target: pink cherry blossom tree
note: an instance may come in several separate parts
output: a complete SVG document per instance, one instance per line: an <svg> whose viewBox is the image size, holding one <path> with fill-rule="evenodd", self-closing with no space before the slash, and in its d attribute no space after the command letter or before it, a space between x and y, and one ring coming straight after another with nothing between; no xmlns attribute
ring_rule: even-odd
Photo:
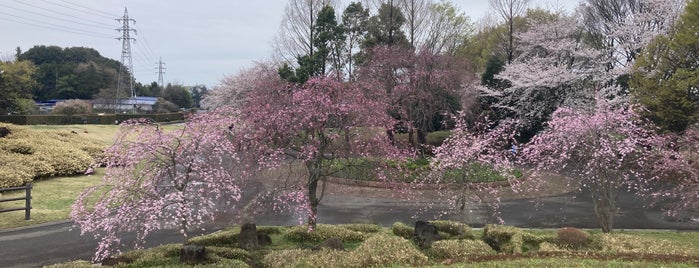
<svg viewBox="0 0 699 268"><path fill-rule="evenodd" d="M517 152L517 144L515 140L515 122L502 122L498 125L483 118L470 125L464 120L463 113L458 113L456 120L456 125L450 137L446 139L442 145L434 149L434 156L431 161L431 173L420 183L427 183L437 187L437 193L441 199L455 205L463 213L465 208L470 202L490 205L493 215L502 223L502 219L498 218L499 197L502 187L494 187L486 183L482 183L476 178L479 174L475 171L484 168L491 169L507 179L510 190L519 191L520 183L513 174L514 168L514 162ZM446 176L450 173L458 176Z"/></svg>
<svg viewBox="0 0 699 268"><path fill-rule="evenodd" d="M238 153L240 149L229 128L235 122L228 112L219 111L190 118L182 128L170 130L144 120L127 121L121 125L114 144L106 152L106 173L101 184L88 188L77 198L70 216L80 228L82 234L90 233L100 241L93 260L99 261L118 251L118 247L122 244L121 236L130 233L136 233L136 248L140 247L150 233L157 230L174 228L179 230L186 241L188 232L213 218L218 210L226 205L239 199L241 194L241 178L251 171L248 165L244 164Z"/></svg>
<svg viewBox="0 0 699 268"><path fill-rule="evenodd" d="M300 161L306 170L305 181L287 189L305 189L306 205L309 209L308 223L310 228L314 228L317 220L317 208L325 194L326 178L335 171L331 167L335 161L360 157L400 157L403 153L391 144L385 130L394 126L394 120L387 115L387 108L383 91L372 90L372 85L360 83L344 83L328 77L315 77L302 84L284 82L278 77L259 82L249 94L240 109L240 125L246 144L248 154L262 156L268 159L275 159L278 165L287 164L293 161ZM298 192L294 192L294 196L298 197Z"/></svg>
<svg viewBox="0 0 699 268"><path fill-rule="evenodd" d="M565 174L572 185L580 185L580 189L589 191L592 197L595 213L603 232L611 232L614 225L614 217L619 207L617 202L619 192L623 190L632 190L639 194L650 192L649 183L659 178L653 171L658 148L658 140L652 129L644 128L635 112L629 107L613 107L599 98L597 107L592 110L576 109L564 107L560 108L554 113L545 130L534 137L523 149L524 162L534 163L537 171L549 170Z"/></svg>

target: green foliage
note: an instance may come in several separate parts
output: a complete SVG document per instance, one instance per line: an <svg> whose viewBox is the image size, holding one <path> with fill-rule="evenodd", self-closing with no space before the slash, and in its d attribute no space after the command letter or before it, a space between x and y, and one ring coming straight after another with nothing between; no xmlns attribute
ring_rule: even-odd
<svg viewBox="0 0 699 268"><path fill-rule="evenodd" d="M386 3L382 3L376 15L371 17L368 22L367 34L364 41L360 46L364 49L370 48L381 45L392 46L410 47L410 44L405 34L401 29L406 20L404 15L397 6Z"/></svg>
<svg viewBox="0 0 699 268"><path fill-rule="evenodd" d="M469 257L481 255L488 255L496 253L489 245L482 241L478 240L441 240L433 243L429 251L429 255L434 258L441 259L463 259Z"/></svg>
<svg viewBox="0 0 699 268"><path fill-rule="evenodd" d="M459 222L447 220L434 220L429 222L434 225L439 232L443 232L447 234L452 237L460 239L473 239L474 237L471 227L466 224Z"/></svg>
<svg viewBox="0 0 699 268"><path fill-rule="evenodd" d="M575 249L580 249L586 247L590 242L590 235L586 232L582 230L575 228L562 228L557 231L556 241L559 246L564 248Z"/></svg>
<svg viewBox="0 0 699 268"><path fill-rule="evenodd" d="M31 62L38 67L34 77L39 85L33 88L34 97L39 100L58 99L90 99L102 89L114 89L118 78L118 74L121 64L115 60L103 57L95 49L80 47L62 48L55 46L35 46L18 56L18 60Z"/></svg>
<svg viewBox="0 0 699 268"><path fill-rule="evenodd" d="M492 182L507 181L508 178L488 164L482 163L474 162L464 169L453 169L445 170L442 174L442 181L454 183L485 183ZM517 178L521 178L523 175L522 171L518 169L513 169L511 175Z"/></svg>
<svg viewBox="0 0 699 268"><path fill-rule="evenodd" d="M344 242L358 242L366 240L367 235L360 232L333 225L322 224L318 224L314 230L310 233L307 225L302 225L291 227L284 236L285 239L293 242L302 243L318 243L333 237L339 238Z"/></svg>
<svg viewBox="0 0 699 268"><path fill-rule="evenodd" d="M659 36L648 46L638 58L632 74L631 87L631 93L635 100L646 108L643 115L649 118L664 130L676 132L682 132L690 125L696 121L699 115L699 93L696 89L696 85L699 84L699 62L695 59L699 52L699 39L695 36L699 29L699 1L688 1L685 12L675 26L675 31L668 36Z"/></svg>
<svg viewBox="0 0 699 268"><path fill-rule="evenodd" d="M188 89L181 85L168 84L165 88L161 94L161 97L165 100L175 104L180 108L191 108L193 103L193 99L191 94Z"/></svg>
<svg viewBox="0 0 699 268"><path fill-rule="evenodd" d="M0 61L0 85L0 114L15 113L23 112L26 108L24 102L28 99L32 99L32 90L37 84L33 77L36 71L35 65L27 61L22 61L8 62Z"/></svg>
<svg viewBox="0 0 699 268"><path fill-rule="evenodd" d="M87 114L92 113L92 105L89 101L74 99L63 101L56 104L51 112L53 114L75 115L78 114Z"/></svg>
<svg viewBox="0 0 699 268"><path fill-rule="evenodd" d="M395 222L392 226L391 228L394 235L407 239L413 239L414 237L414 228L407 225L401 222Z"/></svg>

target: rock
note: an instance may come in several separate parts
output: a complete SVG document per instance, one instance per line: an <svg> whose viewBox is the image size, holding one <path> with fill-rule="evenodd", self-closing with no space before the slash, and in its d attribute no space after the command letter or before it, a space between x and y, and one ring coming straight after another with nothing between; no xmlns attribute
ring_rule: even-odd
<svg viewBox="0 0 699 268"><path fill-rule="evenodd" d="M11 132L8 128L4 127L0 127L0 138L2 138L10 134Z"/></svg>
<svg viewBox="0 0 699 268"><path fill-rule="evenodd" d="M194 245L185 245L180 251L180 262L190 264L202 263L205 259L206 255L204 246Z"/></svg>
<svg viewBox="0 0 699 268"><path fill-rule="evenodd" d="M241 226L241 230L238 236L238 246L243 249L250 251L257 249L259 246L258 233L257 235L256 225L252 223L246 223Z"/></svg>
<svg viewBox="0 0 699 268"><path fill-rule="evenodd" d="M431 247L432 242L436 241L440 239L437 229L434 225L428 222L422 221L417 221L415 224L414 234L416 241L419 246L423 248L427 248Z"/></svg>
<svg viewBox="0 0 699 268"><path fill-rule="evenodd" d="M262 233L257 233L258 243L259 246L267 246L272 244L272 240L270 236L266 234Z"/></svg>
<svg viewBox="0 0 699 268"><path fill-rule="evenodd" d="M317 249L328 248L326 249L337 250L344 250L344 246L341 239L336 237L331 237L320 244Z"/></svg>

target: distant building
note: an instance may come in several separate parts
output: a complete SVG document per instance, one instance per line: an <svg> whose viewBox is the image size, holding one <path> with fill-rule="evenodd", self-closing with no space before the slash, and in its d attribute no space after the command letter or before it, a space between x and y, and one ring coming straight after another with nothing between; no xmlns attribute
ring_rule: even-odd
<svg viewBox="0 0 699 268"><path fill-rule="evenodd" d="M92 101L93 109L102 111L111 112L131 112L135 110L138 113L146 113L154 111L155 104L157 103L158 99L157 97L133 97L126 99L97 99Z"/></svg>

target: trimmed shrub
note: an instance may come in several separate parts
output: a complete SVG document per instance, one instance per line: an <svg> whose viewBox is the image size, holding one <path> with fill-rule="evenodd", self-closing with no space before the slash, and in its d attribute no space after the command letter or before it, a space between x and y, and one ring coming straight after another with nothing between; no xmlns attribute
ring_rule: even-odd
<svg viewBox="0 0 699 268"><path fill-rule="evenodd" d="M26 183L31 182L34 176L34 173L31 167L24 165L21 160L11 156L4 154L0 154L0 188L6 188L23 186Z"/></svg>
<svg viewBox="0 0 699 268"><path fill-rule="evenodd" d="M489 245L482 241L478 240L441 240L433 243L429 253L432 257L440 259L462 259L473 256L495 254L496 253Z"/></svg>
<svg viewBox="0 0 699 268"><path fill-rule="evenodd" d="M82 260L76 260L78 261L73 261L59 264L55 264L46 266L43 267L47 268L92 268L96 267L95 265L88 261Z"/></svg>
<svg viewBox="0 0 699 268"><path fill-rule="evenodd" d="M539 244L539 251L542 252L567 252L567 250L559 247L559 246L556 245L558 244L546 242L543 242Z"/></svg>
<svg viewBox="0 0 699 268"><path fill-rule="evenodd" d="M557 231L556 241L558 245L563 248L574 249L580 249L586 247L590 241L588 233L582 230L575 228L562 228Z"/></svg>
<svg viewBox="0 0 699 268"><path fill-rule="evenodd" d="M624 234L602 234L595 237L594 235L592 239L595 246L602 251L613 253L630 253L651 254L674 255L691 256L691 248L685 246L673 244L672 242L662 239L650 239Z"/></svg>
<svg viewBox="0 0 699 268"><path fill-rule="evenodd" d="M211 246L237 246L237 232L233 230L226 230L224 231L218 231L207 235L201 236L193 237L188 240L188 244L210 247Z"/></svg>
<svg viewBox="0 0 699 268"><path fill-rule="evenodd" d="M7 139L3 140L0 144L0 149L9 152L9 153L24 154L26 155L33 154L35 151L31 144L27 140L23 139Z"/></svg>
<svg viewBox="0 0 699 268"><path fill-rule="evenodd" d="M88 167L103 155L104 145L97 141L65 131L31 130L23 127L0 123L0 127L5 127L11 130L12 134L0 140L0 187L13 187L20 186L37 178L57 176L83 174Z"/></svg>
<svg viewBox="0 0 699 268"><path fill-rule="evenodd" d="M257 226L257 230L258 234L268 234L266 235L280 234L284 232L285 227L277 226Z"/></svg>
<svg viewBox="0 0 699 268"><path fill-rule="evenodd" d="M123 257L133 260L133 262L129 265L136 267L141 267L164 266L179 262L179 256L182 245L180 244L167 244L152 248L128 252L121 255Z"/></svg>
<svg viewBox="0 0 699 268"><path fill-rule="evenodd" d="M302 249L293 249L289 250L280 250L271 252L262 259L262 264L266 267L277 267L281 268L292 267L360 267L355 259L353 259L348 252L325 249L314 251Z"/></svg>
<svg viewBox="0 0 699 268"><path fill-rule="evenodd" d="M414 237L414 228L407 225L401 222L395 222L392 226L392 231L394 235L407 239L413 239Z"/></svg>
<svg viewBox="0 0 699 268"><path fill-rule="evenodd" d="M414 246L412 242L403 238L389 235L374 235L368 239L363 243L353 252L352 257L359 262L361 267L382 267L394 265L407 266L414 266L423 265L427 263L428 258Z"/></svg>
<svg viewBox="0 0 699 268"><path fill-rule="evenodd" d="M438 231L448 234L447 238L454 237L461 239L473 239L474 235L473 235L471 227L466 224L460 222L445 220L435 220L429 222L436 227Z"/></svg>
<svg viewBox="0 0 699 268"><path fill-rule="evenodd" d="M249 259L251 256L249 252L243 249L238 248L224 247L210 246L206 246L206 251L219 257L227 259L235 259L244 261Z"/></svg>
<svg viewBox="0 0 699 268"><path fill-rule="evenodd" d="M356 250L351 252L323 249L316 251L298 249L275 251L266 255L261 263L266 267L379 267L383 267L392 265L407 266L423 265L427 263L427 257L414 247L410 241L398 237L385 235L374 235L361 244Z"/></svg>
<svg viewBox="0 0 699 268"><path fill-rule="evenodd" d="M539 243L545 242L546 238L537 236L524 232L518 228L512 226L496 225L489 224L484 228L483 237L483 241L499 252L517 254L539 249Z"/></svg>
<svg viewBox="0 0 699 268"><path fill-rule="evenodd" d="M362 224L357 223L353 224L340 224L335 226L341 227L346 229L363 233L376 233L382 231L382 227L378 225L374 224Z"/></svg>
<svg viewBox="0 0 699 268"><path fill-rule="evenodd" d="M290 241L300 243L318 243L333 237L336 237L340 239L344 242L359 242L364 241L367 237L367 235L363 233L332 225L322 224L318 224L315 230L309 233L307 225L303 225L291 227L284 236L284 238Z"/></svg>

